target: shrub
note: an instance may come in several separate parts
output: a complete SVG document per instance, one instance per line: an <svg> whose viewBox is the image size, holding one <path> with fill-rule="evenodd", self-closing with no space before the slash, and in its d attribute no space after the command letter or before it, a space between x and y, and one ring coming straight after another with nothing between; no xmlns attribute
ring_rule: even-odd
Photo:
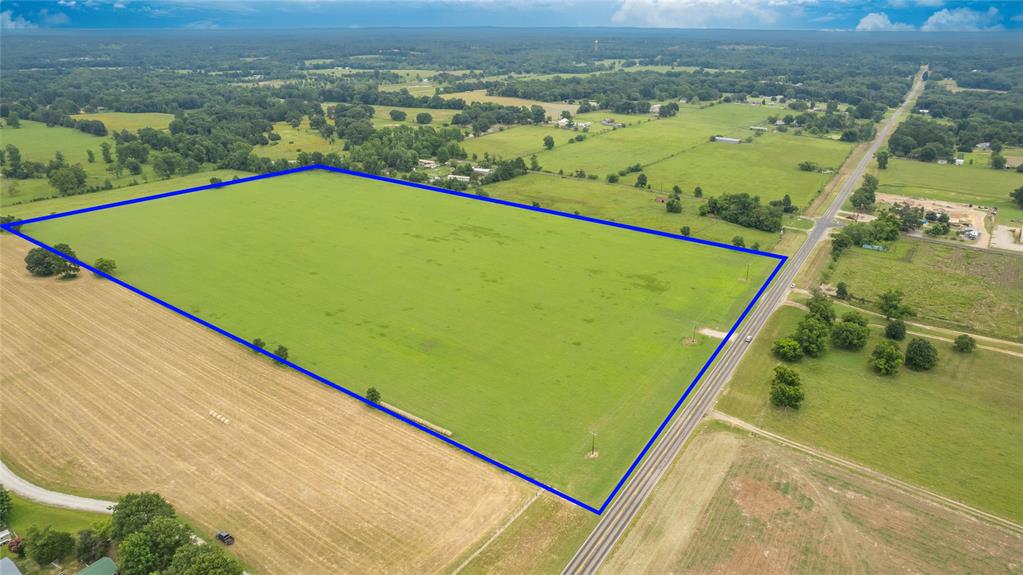
<svg viewBox="0 0 1023 575"><path fill-rule="evenodd" d="M774 368L774 375L772 381L770 396L770 400L775 407L785 407L793 409L798 409L804 397L799 374L794 369L780 365Z"/></svg>
<svg viewBox="0 0 1023 575"><path fill-rule="evenodd" d="M857 351L863 348L866 344L869 331L867 327L856 323L843 321L832 327L831 335L831 339L834 346L841 349L845 349L853 351Z"/></svg>
<svg viewBox="0 0 1023 575"><path fill-rule="evenodd" d="M902 341L906 335L906 324L901 320L896 319L888 322L885 329L885 336L889 339L898 341Z"/></svg>
<svg viewBox="0 0 1023 575"><path fill-rule="evenodd" d="M869 323L868 318L863 314L859 312L854 311L850 311L842 315L841 318L842 322L847 322L856 324L865 327L867 327Z"/></svg>
<svg viewBox="0 0 1023 575"><path fill-rule="evenodd" d="M976 347L976 340L967 334L961 334L955 338L953 346L954 351L961 353L971 353Z"/></svg>
<svg viewBox="0 0 1023 575"><path fill-rule="evenodd" d="M775 341L772 347L772 353L784 361L793 362L800 360L803 356L803 350L799 342L789 336Z"/></svg>
<svg viewBox="0 0 1023 575"><path fill-rule="evenodd" d="M40 530L31 527L26 534L26 555L38 564L43 565L62 560L70 554L74 547L74 540L71 534L63 531L54 531L48 526Z"/></svg>
<svg viewBox="0 0 1023 575"><path fill-rule="evenodd" d="M889 340L881 340L874 349L871 355L870 363L877 371L883 375L892 375L897 373L899 366L904 360L904 356L897 344Z"/></svg>
<svg viewBox="0 0 1023 575"><path fill-rule="evenodd" d="M381 399L381 395L379 391L374 387L369 387L366 394L366 399L373 403L379 403Z"/></svg>
<svg viewBox="0 0 1023 575"><path fill-rule="evenodd" d="M798 325L794 338L800 345L805 354L812 357L818 357L823 354L826 349L826 344L830 331L828 324L816 317L811 315L807 315L802 319Z"/></svg>
<svg viewBox="0 0 1023 575"><path fill-rule="evenodd" d="M911 369L918 371L923 371L931 369L937 364L938 358L938 354L936 348L927 340L920 338L914 338L909 342L905 355L905 365Z"/></svg>

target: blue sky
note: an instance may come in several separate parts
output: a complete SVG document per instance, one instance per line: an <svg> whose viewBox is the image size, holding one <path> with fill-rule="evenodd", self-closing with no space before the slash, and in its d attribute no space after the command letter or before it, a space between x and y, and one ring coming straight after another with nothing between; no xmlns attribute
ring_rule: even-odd
<svg viewBox="0 0 1023 575"><path fill-rule="evenodd" d="M991 31L1023 29L1023 0L985 2L944 0L485 0L225 0L211 1L189 0L0 0L0 24L4 29L81 28L181 28L196 29L415 26L483 26L534 27L613 26L681 28L804 29L883 31Z"/></svg>

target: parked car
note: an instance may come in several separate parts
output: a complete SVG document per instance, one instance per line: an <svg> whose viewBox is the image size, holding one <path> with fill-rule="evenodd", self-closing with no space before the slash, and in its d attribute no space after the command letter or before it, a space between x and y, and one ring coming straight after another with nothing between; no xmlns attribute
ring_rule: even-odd
<svg viewBox="0 0 1023 575"><path fill-rule="evenodd" d="M232 545L235 541L232 535L225 531L220 531L216 536L217 539L223 543L228 546Z"/></svg>

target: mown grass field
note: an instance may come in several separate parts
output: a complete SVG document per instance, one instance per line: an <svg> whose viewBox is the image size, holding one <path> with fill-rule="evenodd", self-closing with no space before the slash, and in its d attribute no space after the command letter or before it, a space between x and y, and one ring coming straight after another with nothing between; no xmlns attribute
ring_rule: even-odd
<svg viewBox="0 0 1023 575"><path fill-rule="evenodd" d="M996 207L999 211L996 221L1000 224L1009 224L1014 221L1023 223L1023 211L1009 197L1010 192L1023 185L1023 174L1007 170L994 170L977 162L973 165L954 166L892 158L887 169L875 171L880 181L879 192L905 196Z"/></svg>
<svg viewBox="0 0 1023 575"><path fill-rule="evenodd" d="M424 112L430 114L434 120L428 125L436 127L442 126L450 124L451 120L458 111L453 110L380 106L374 106L374 115L372 119L373 126L378 129L403 125L419 126L416 120L416 114ZM392 110L398 110L406 113L406 119L403 121L396 121L391 119L389 113Z"/></svg>
<svg viewBox="0 0 1023 575"><path fill-rule="evenodd" d="M1018 381L1023 359L983 349L970 354L955 354L948 342L934 341L939 353L939 364L930 372L914 372L903 367L895 377L878 376L868 366L869 353L882 336L875 327L863 352L830 350L820 359L805 359L794 365L801 375L807 398L798 412L776 410L768 402L771 369L780 362L769 351L774 339L791 334L804 312L788 306L778 309L745 357L717 406L720 410L768 430L860 462L883 472L1016 521L1023 519L1023 492L1018 487L1018 478L1023 475L1023 417L1023 396L1019 392Z"/></svg>
<svg viewBox="0 0 1023 575"><path fill-rule="evenodd" d="M332 173L310 172L34 224L24 230L46 242L70 242L82 259L114 258L123 279L249 340L257 337L289 348L292 360L362 394L370 386L380 389L384 401L454 432L454 438L592 504L602 501L718 343L699 336L694 344L682 343L697 327L728 328L776 262L771 259ZM595 432L599 457L586 458Z"/></svg>
<svg viewBox="0 0 1023 575"><path fill-rule="evenodd" d="M731 224L715 218L698 216L698 209L706 200L694 198L691 194L682 194L683 212L679 214L667 213L664 204L656 201L663 194L622 185L613 185L602 182L534 173L486 186L486 191L494 197L527 204L538 202L543 207L571 213L578 211L582 215L676 233L684 226L691 226L690 236L730 244L735 235L742 236L748 245L758 242L763 250L771 250L779 240L779 234L764 232Z"/></svg>
<svg viewBox="0 0 1023 575"><path fill-rule="evenodd" d="M841 166L852 149L850 144L822 138L774 133L755 138L753 142L736 145L711 142L707 141L672 157L645 167L649 184L656 188L670 189L677 184L688 191L699 184L706 195L716 196L725 193L747 193L760 196L764 201L780 199L787 193L796 205L805 208L834 174L800 171L797 165L803 161L811 161L834 172ZM630 176L633 183L636 176Z"/></svg>
<svg viewBox="0 0 1023 575"><path fill-rule="evenodd" d="M548 125L525 125L513 127L483 135L479 137L467 138L461 144L469 155L475 154L481 158L486 154L507 159L513 159L519 156L528 161L529 155L542 153L544 149L543 142L545 137L549 135L557 141L563 141L580 133L569 130L561 129Z"/></svg>
<svg viewBox="0 0 1023 575"><path fill-rule="evenodd" d="M89 528L97 522L109 518L108 515L83 511L65 509L41 504L24 498L9 492L11 499L11 511L8 522L8 527L15 533L24 534L26 530L33 526L40 528L49 526L56 530L74 533Z"/></svg>
<svg viewBox="0 0 1023 575"><path fill-rule="evenodd" d="M174 118L173 114L159 113L103 112L71 115L76 119L98 120L103 122L109 132L126 130L133 133L142 128L167 129Z"/></svg>
<svg viewBox="0 0 1023 575"><path fill-rule="evenodd" d="M215 170L181 176L165 180L161 180L92 193L50 198L37 201L4 206L0 214L13 216L22 219L77 209L172 191L210 184L210 179L215 177L225 181L252 175L246 172L223 170Z"/></svg>
<svg viewBox="0 0 1023 575"><path fill-rule="evenodd" d="M890 288L902 289L906 303L914 309L919 320L941 326L1023 342L1023 260L1019 256L989 251L963 249L953 245L938 244L905 237L891 247L891 251L883 253L860 249L849 249L838 261L828 283L846 282L851 293L872 302L883 292Z"/></svg>
<svg viewBox="0 0 1023 575"><path fill-rule="evenodd" d="M0 145L14 145L20 150L22 159L46 163L53 160L57 151L61 151L69 165L81 164L87 175L87 186L100 185L108 179L114 187L124 186L133 181L142 182L158 179L148 164L143 165L142 175L134 176L126 172L119 178L106 171L110 164L103 163L100 146L104 141L114 147L112 138L91 135L71 128L59 127L47 127L44 123L22 120L20 128L3 127L0 131ZM0 179L0 204L6 208L14 204L32 201L56 195L56 191L45 177L22 180ZM89 149L94 153L95 163L88 162L87 153Z"/></svg>
<svg viewBox="0 0 1023 575"><path fill-rule="evenodd" d="M547 115L555 119L559 118L562 111L568 111L574 115L580 105L560 102L545 102L515 97L495 96L488 95L484 89L470 91L441 94L444 99L463 99L466 103L479 102L491 102L507 106L519 106L530 107L534 105L540 105L547 111Z"/></svg>
<svg viewBox="0 0 1023 575"><path fill-rule="evenodd" d="M298 128L294 128L287 122L274 122L274 131L281 135L281 139L266 145L256 146L252 149L254 154L273 159L293 159L301 152L317 152L326 153L341 150L343 143L335 141L333 145L317 131L310 128L308 118L304 118Z"/></svg>

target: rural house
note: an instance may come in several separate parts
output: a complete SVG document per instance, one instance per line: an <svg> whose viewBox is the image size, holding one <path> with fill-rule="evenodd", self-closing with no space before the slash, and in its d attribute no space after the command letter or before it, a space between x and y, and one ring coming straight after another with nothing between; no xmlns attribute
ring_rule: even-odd
<svg viewBox="0 0 1023 575"><path fill-rule="evenodd" d="M659 114L661 109L661 105L659 104L653 104L655 105L651 105L649 109L649 113L654 114Z"/></svg>
<svg viewBox="0 0 1023 575"><path fill-rule="evenodd" d="M108 557L102 557L84 569L78 572L76 575L118 575L119 571L113 560Z"/></svg>
<svg viewBox="0 0 1023 575"><path fill-rule="evenodd" d="M737 138L733 138L720 136L715 136L713 141L718 142L732 144L738 144L742 141Z"/></svg>
<svg viewBox="0 0 1023 575"><path fill-rule="evenodd" d="M469 182L471 178L469 176L465 176L453 174L447 176L448 181L452 181Z"/></svg>
<svg viewBox="0 0 1023 575"><path fill-rule="evenodd" d="M488 175L491 173L491 169L487 168L477 167L473 167L473 171L475 174L484 175Z"/></svg>
<svg viewBox="0 0 1023 575"><path fill-rule="evenodd" d="M438 163L436 161L427 159L419 159L418 162L419 166L428 169L433 169L438 167Z"/></svg>

